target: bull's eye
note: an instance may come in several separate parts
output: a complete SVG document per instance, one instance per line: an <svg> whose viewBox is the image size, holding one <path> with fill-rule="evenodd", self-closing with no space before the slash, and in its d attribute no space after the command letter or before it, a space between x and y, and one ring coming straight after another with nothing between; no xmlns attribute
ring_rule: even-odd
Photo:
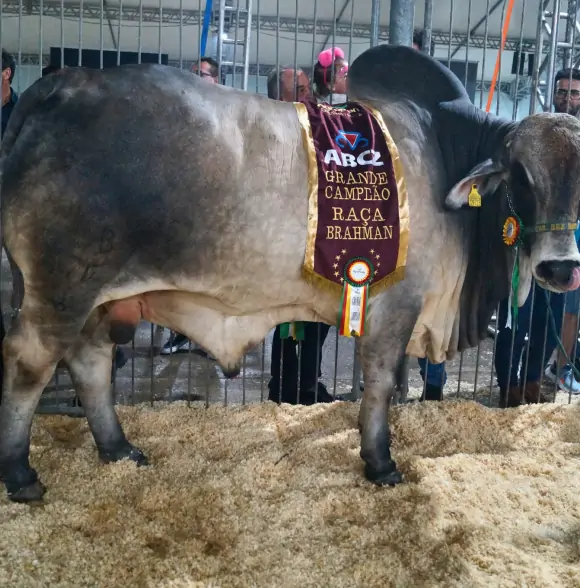
<svg viewBox="0 0 580 588"><path fill-rule="evenodd" d="M534 190L529 180L528 175L523 165L517 161L511 164L510 175L511 197L516 212L522 220L525 226L533 223L535 212L535 201L533 192Z"/></svg>
<svg viewBox="0 0 580 588"><path fill-rule="evenodd" d="M511 172L513 183L519 188L524 190L528 190L531 188L527 173L524 167L521 163L517 161L512 164L511 168Z"/></svg>

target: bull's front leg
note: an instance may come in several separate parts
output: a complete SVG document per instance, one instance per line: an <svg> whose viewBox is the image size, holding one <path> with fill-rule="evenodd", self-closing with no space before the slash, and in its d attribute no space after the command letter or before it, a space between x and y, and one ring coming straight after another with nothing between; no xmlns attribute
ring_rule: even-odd
<svg viewBox="0 0 580 588"><path fill-rule="evenodd" d="M369 321L369 334L361 338L360 352L365 386L359 416L359 426L361 433L361 449L360 454L365 463L365 477L377 485L395 485L402 482L402 477L391 455L391 445L389 421L389 408L402 372L402 368L406 348L418 313L412 312L406 313L398 312L396 328L380 319ZM390 312L387 316L393 317Z"/></svg>

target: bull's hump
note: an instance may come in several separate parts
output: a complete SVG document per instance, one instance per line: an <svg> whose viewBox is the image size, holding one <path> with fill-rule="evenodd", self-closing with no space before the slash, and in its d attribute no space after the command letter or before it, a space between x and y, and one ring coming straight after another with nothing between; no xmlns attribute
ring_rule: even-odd
<svg viewBox="0 0 580 588"><path fill-rule="evenodd" d="M170 88L175 92L191 91L198 87L201 80L189 72L183 71L176 68L158 64L127 64L114 68L106 68L101 70L84 67L67 67L50 76L53 85L52 98L57 97L62 100L81 99L92 101L111 100L149 103L157 101L156 96ZM41 78L37 83L46 83L46 80Z"/></svg>
<svg viewBox="0 0 580 588"><path fill-rule="evenodd" d="M405 46L378 45L362 53L353 63L349 71L349 86L358 91L358 86L374 88L384 92L385 96L394 94L408 97L422 106L433 107L439 103L456 101L470 102L467 92L459 79L451 71L438 61L423 53Z"/></svg>

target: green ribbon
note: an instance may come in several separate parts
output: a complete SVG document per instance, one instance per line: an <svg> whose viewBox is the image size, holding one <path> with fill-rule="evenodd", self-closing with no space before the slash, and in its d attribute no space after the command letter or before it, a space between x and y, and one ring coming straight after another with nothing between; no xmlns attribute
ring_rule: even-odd
<svg viewBox="0 0 580 588"><path fill-rule="evenodd" d="M517 323L519 307L518 305L519 289L520 274L519 261L519 248L520 247L516 246L515 251L515 259L511 279L511 299L512 315L512 324L515 330L517 328Z"/></svg>
<svg viewBox="0 0 580 588"><path fill-rule="evenodd" d="M342 322L343 316L343 310L344 302L346 291L346 281L342 289L340 304L337 322L336 327L337 331L341 332L340 331L340 327Z"/></svg>
<svg viewBox="0 0 580 588"><path fill-rule="evenodd" d="M301 321L291 323L287 322L280 325L280 338L283 339L289 338L293 336L295 340L301 341L304 340L304 323ZM294 334L291 333L291 324L293 326Z"/></svg>

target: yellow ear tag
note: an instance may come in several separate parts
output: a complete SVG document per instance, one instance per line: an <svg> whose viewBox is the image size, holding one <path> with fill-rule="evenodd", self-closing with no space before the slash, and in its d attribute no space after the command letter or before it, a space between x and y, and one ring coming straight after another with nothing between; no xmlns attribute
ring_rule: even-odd
<svg viewBox="0 0 580 588"><path fill-rule="evenodd" d="M477 189L477 185L473 184L470 192L468 198L468 203L470 207L481 207L482 203L481 196Z"/></svg>

